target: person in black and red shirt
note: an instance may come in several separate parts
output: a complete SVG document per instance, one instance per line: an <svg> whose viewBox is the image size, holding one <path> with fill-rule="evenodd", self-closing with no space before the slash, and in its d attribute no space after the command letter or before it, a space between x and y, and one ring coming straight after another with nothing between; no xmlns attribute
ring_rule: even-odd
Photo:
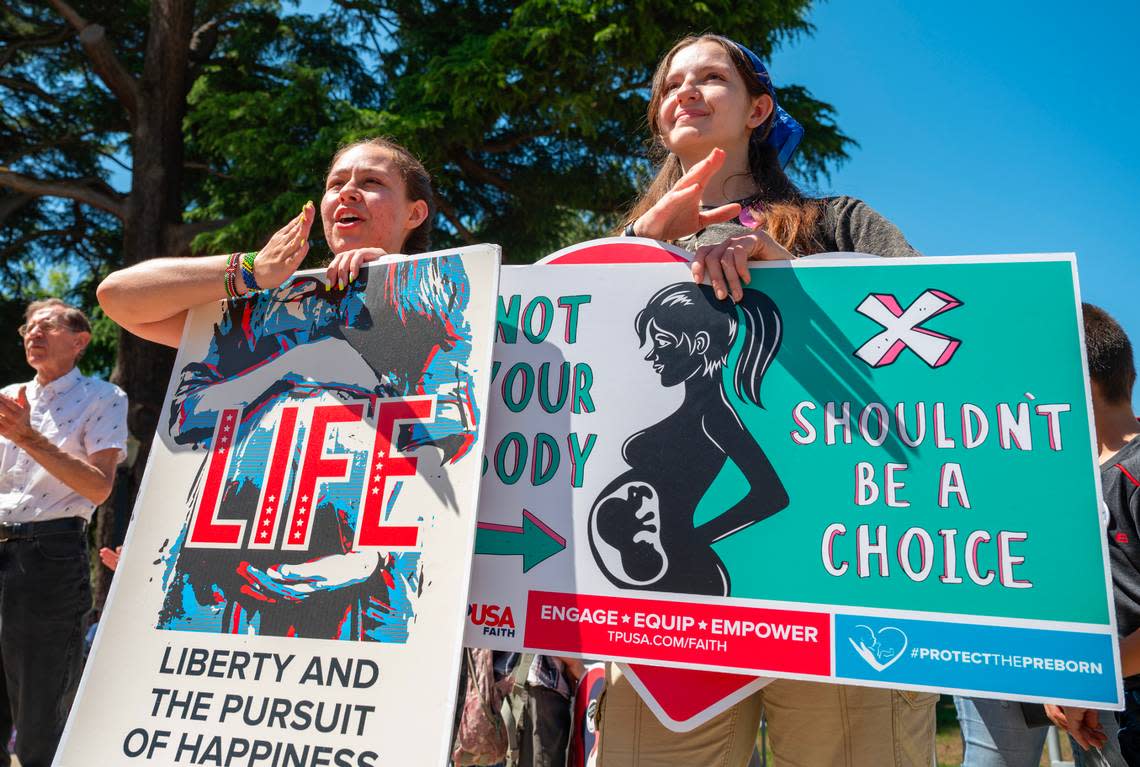
<svg viewBox="0 0 1140 767"><path fill-rule="evenodd" d="M1046 706L1047 712L1054 723L1066 730L1080 746L1102 748L1108 755L1118 746L1126 764L1140 766L1140 426L1131 403L1136 374L1131 343L1119 324L1102 309L1086 303L1083 308L1087 353L1103 492L1108 515L1106 530L1114 590L1126 708L1118 714L1119 732L1113 743L1114 722L1101 721L1112 713L1068 707Z"/></svg>

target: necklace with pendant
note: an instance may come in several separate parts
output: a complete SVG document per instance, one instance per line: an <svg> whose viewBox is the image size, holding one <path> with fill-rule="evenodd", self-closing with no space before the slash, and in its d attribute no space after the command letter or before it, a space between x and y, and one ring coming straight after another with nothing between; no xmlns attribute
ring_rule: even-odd
<svg viewBox="0 0 1140 767"><path fill-rule="evenodd" d="M741 211L737 218L740 224L750 229L758 229L763 223L763 203L754 194L740 199L730 201L724 204L736 203L741 205ZM705 210L721 207L723 205L711 205L701 204L700 209Z"/></svg>

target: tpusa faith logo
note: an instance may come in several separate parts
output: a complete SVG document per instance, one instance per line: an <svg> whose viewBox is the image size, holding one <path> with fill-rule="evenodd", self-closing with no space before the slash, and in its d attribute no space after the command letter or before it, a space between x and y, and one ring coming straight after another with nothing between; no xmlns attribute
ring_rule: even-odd
<svg viewBox="0 0 1140 767"><path fill-rule="evenodd" d="M923 328L923 323L936 316L961 306L962 302L942 290L927 289L904 310L892 294L870 294L856 307L856 311L883 326L884 330L867 341L855 351L854 355L872 367L881 367L892 364L904 350L908 348L934 369L947 364L961 344L960 340Z"/></svg>
<svg viewBox="0 0 1140 767"><path fill-rule="evenodd" d="M856 653L866 661L871 667L880 672L892 665L904 654L908 644L907 636L901 629L891 626L883 627L877 631L866 625L860 624L855 627L854 636L848 638Z"/></svg>
<svg viewBox="0 0 1140 767"><path fill-rule="evenodd" d="M516 626L511 607L492 604L473 603L469 605L468 614L469 619L473 625L480 626L484 635L514 637Z"/></svg>

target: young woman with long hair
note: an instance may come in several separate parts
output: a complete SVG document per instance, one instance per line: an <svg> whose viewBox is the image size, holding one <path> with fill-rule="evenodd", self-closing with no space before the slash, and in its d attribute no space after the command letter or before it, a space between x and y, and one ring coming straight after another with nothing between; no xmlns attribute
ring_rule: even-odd
<svg viewBox="0 0 1140 767"><path fill-rule="evenodd" d="M745 301L744 286L749 283L748 261L786 259L829 251L855 251L884 256L918 255L895 226L860 201L849 197L812 198L801 192L783 171L804 131L778 104L768 71L754 53L738 43L714 34L683 38L662 59L653 79L647 118L660 164L659 172L623 222L625 234L675 242L694 253L693 276L696 282L708 281L718 300ZM609 669L601 723L601 762L602 767L712 764L743 767L751 756L762 708L766 713L776 765L929 765L934 752L934 705L938 695L780 680L689 733L675 733L660 725L615 666Z"/></svg>

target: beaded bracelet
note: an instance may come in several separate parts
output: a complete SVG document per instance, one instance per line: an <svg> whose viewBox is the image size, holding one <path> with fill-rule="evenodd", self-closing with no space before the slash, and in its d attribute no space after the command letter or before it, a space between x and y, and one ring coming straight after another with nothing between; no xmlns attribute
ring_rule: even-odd
<svg viewBox="0 0 1140 767"><path fill-rule="evenodd" d="M227 296L232 299L240 297L241 293L238 289L238 274L240 270L241 253L234 253L229 256L225 272L224 284Z"/></svg>
<svg viewBox="0 0 1140 767"><path fill-rule="evenodd" d="M248 291L257 291L261 289L255 278L254 269L254 265L257 253L253 252L248 252L241 256L241 276L245 286Z"/></svg>

